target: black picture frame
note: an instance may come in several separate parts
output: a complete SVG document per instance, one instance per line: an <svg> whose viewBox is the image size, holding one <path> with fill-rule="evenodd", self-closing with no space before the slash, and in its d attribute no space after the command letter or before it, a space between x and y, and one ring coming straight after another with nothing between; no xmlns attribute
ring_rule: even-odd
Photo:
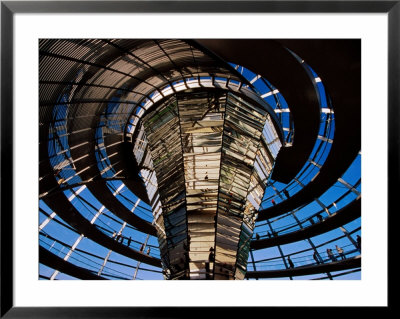
<svg viewBox="0 0 400 319"><path fill-rule="evenodd" d="M181 12L185 13L196 12L216 13L231 12L240 12L253 13L257 12L284 13L298 12L312 13L388 13L388 19L388 160L388 208L397 210L395 204L396 188L399 184L399 127L397 123L399 118L400 92L399 88L400 78L400 1L279 1L274 1L1 1L1 231L1 265L1 317L12 318L130 318L175 318L187 316L188 308L166 307L156 307L152 308L140 307L40 307L27 308L14 306L13 292L13 245L10 239L13 235L13 163L13 26L14 13L86 13L157 12L164 13ZM215 308L206 307L195 310L198 315L227 316L226 309L222 307ZM310 311L301 307L291 307L290 312L298 317ZM234 309L234 316L248 315L249 308ZM393 295L389 295L388 306L379 310L388 310L392 304ZM388 234L392 234L389 227L394 227L394 223L388 222ZM342 310L333 310L337 315ZM389 251L392 242L388 240Z"/></svg>

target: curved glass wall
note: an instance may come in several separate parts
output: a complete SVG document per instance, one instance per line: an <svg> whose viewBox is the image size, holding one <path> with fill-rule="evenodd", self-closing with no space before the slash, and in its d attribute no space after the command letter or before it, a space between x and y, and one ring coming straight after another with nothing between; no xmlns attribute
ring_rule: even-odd
<svg viewBox="0 0 400 319"><path fill-rule="evenodd" d="M312 81L319 104L319 127L315 143L306 163L291 181L285 184L271 179L270 174L281 148L289 148L296 143L296 120L290 111L297 105L289 105L272 78L268 80L257 72L239 64L224 61L192 40L40 40L40 124L39 211L40 279L112 279L360 279L361 237L361 151L349 167L331 183L321 185L316 193L319 177L329 169L331 153L336 151L335 127L336 123L335 100L328 95L323 79L313 69L312 61L305 61L292 51L287 50L299 63ZM268 116L259 121L257 133L252 131L247 123L255 114L255 105L268 104ZM157 123L163 118L171 120L159 105L165 102L175 98L175 126ZM241 171L239 163L222 164L229 158L238 158L238 153L250 167ZM225 92L217 98L213 95L198 97L195 92ZM169 156L176 148L180 149L181 160ZM172 182L180 180L183 187L179 193ZM182 169L179 178L172 173L175 166ZM241 127L242 133L233 129L234 125ZM239 216L242 224L233 225ZM246 192L232 192L232 187ZM214 229L208 234L206 228Z"/></svg>

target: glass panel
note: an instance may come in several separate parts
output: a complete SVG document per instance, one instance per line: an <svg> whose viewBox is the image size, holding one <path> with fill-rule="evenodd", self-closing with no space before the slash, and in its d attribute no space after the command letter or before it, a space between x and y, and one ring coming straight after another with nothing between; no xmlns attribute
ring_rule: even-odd
<svg viewBox="0 0 400 319"><path fill-rule="evenodd" d="M175 98L171 98L160 106L147 114L143 119L143 125L151 153L154 168L157 178L158 189L164 217L164 227L159 224L159 231L165 228L165 238L161 234L160 243L160 248L162 261L165 267L170 269L172 277L181 276L187 262L184 252L187 245L186 209L185 196L183 163L183 159L177 103Z"/></svg>

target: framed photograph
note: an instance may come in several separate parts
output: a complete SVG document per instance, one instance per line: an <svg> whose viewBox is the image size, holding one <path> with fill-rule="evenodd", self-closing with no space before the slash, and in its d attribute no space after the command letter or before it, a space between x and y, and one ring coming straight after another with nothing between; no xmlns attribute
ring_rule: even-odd
<svg viewBox="0 0 400 319"><path fill-rule="evenodd" d="M139 317L187 317L192 312L222 316L227 311L245 316L252 307L299 313L322 307L339 312L341 307L390 309L389 280L389 213L393 205L393 190L398 181L399 31L400 3L391 1L1 1L1 317Z"/></svg>

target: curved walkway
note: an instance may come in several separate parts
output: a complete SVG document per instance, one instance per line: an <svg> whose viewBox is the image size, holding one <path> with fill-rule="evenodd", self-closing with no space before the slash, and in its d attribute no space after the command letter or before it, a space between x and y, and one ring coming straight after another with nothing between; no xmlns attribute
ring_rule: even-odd
<svg viewBox="0 0 400 319"><path fill-rule="evenodd" d="M361 255L355 257L333 262L322 264L316 265L302 266L293 268L277 270L257 271L248 271L245 278L274 278L285 277L298 276L311 275L319 273L333 272L361 267Z"/></svg>
<svg viewBox="0 0 400 319"><path fill-rule="evenodd" d="M250 244L252 249L255 250L291 243L301 240L313 237L327 232L343 225L361 216L361 199L356 199L349 204L338 211L334 213L325 219L321 222L316 223L308 227L286 234L275 237L257 240L253 240Z"/></svg>
<svg viewBox="0 0 400 319"><path fill-rule="evenodd" d="M39 262L49 267L71 276L83 280L108 280L100 276L94 274L88 270L84 268L75 265L57 256L46 249L40 246L39 247Z"/></svg>
<svg viewBox="0 0 400 319"><path fill-rule="evenodd" d="M57 193L50 197L44 199L45 203L61 218L80 233L101 245L125 256L144 263L158 267L161 267L160 259L149 256L141 252L134 250L115 241L113 238L109 237L99 230L79 213L76 209L64 195L63 193Z"/></svg>

